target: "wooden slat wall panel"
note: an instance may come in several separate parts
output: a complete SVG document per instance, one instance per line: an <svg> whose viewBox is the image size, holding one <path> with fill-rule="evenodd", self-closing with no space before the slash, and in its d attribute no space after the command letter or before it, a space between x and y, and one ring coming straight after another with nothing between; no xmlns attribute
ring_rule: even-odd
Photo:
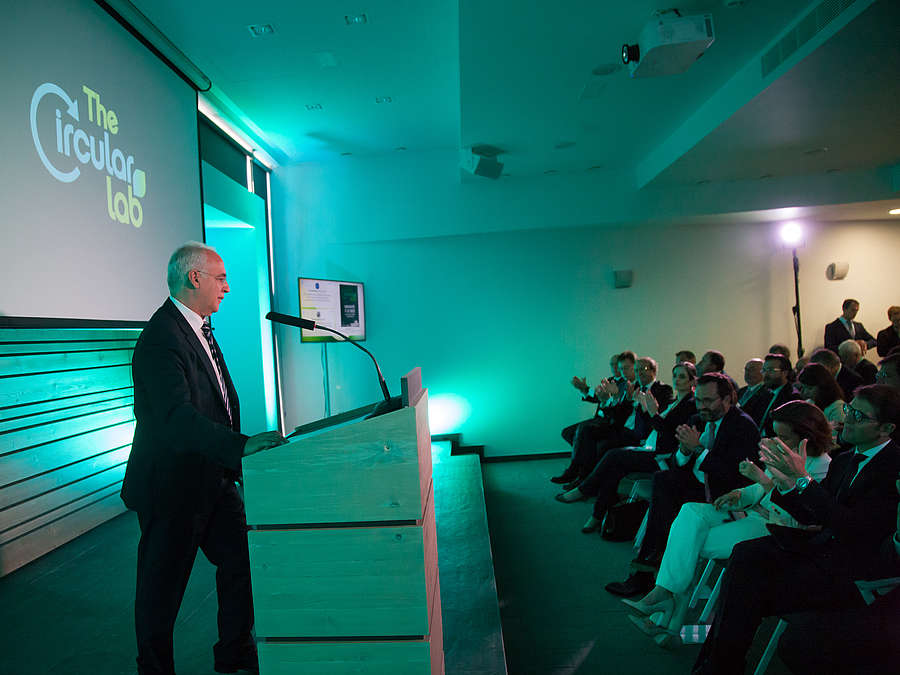
<svg viewBox="0 0 900 675"><path fill-rule="evenodd" d="M31 409L36 406L29 406L29 412L0 422L0 433L10 432L30 427L49 423L63 419L68 419L105 411L121 406L133 406L133 395L117 396L113 392L106 395L110 398L102 398L102 395L92 395L92 397L100 397L96 401L77 405L66 405L67 401L63 400L58 402L56 409L35 412Z"/></svg>
<svg viewBox="0 0 900 675"><path fill-rule="evenodd" d="M62 487L123 463L127 461L131 447L130 443L121 447L99 453L91 457L37 476L9 485L0 491L0 515L3 510L34 497Z"/></svg>
<svg viewBox="0 0 900 675"><path fill-rule="evenodd" d="M133 401L130 361L140 329L0 329L0 576L63 544L125 510L118 496L134 430Z"/></svg>
<svg viewBox="0 0 900 675"><path fill-rule="evenodd" d="M0 487L0 492L6 486L96 455L104 451L130 443L133 437L134 422L125 422L120 424L20 452L16 452L0 457L0 475L5 484Z"/></svg>
<svg viewBox="0 0 900 675"><path fill-rule="evenodd" d="M14 377L0 379L0 408L19 406L58 399L62 397L93 393L132 386L131 368L127 365L71 371L64 374L56 373L49 373L18 378Z"/></svg>

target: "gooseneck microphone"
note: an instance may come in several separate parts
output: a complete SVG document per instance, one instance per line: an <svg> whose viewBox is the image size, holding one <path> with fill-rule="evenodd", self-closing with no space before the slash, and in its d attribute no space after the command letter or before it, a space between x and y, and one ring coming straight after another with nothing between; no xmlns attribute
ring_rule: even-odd
<svg viewBox="0 0 900 675"><path fill-rule="evenodd" d="M316 329L326 331L339 336L346 342L348 342L366 353L372 360L375 366L379 382L385 401L391 402L391 397L385 380L378 364L371 352L356 342L351 340L348 336L334 329L321 325L311 320L270 311L266 314L266 319L276 323L314 330Z"/></svg>

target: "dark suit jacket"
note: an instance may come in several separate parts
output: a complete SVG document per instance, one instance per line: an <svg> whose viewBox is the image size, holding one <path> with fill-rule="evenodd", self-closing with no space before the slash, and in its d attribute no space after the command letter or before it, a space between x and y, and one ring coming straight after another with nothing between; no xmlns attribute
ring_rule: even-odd
<svg viewBox="0 0 900 675"><path fill-rule="evenodd" d="M867 359L863 358L856 365L854 369L861 377L864 385L875 384L878 370L878 367L873 363Z"/></svg>
<svg viewBox="0 0 900 675"><path fill-rule="evenodd" d="M204 348L178 308L168 299L151 317L136 343L132 363L136 425L132 448L126 469L121 495L126 506L143 514L187 515L205 510L218 497L223 477L236 478L240 470L242 453L247 437L239 433L239 403L231 378L223 364L223 373L232 412L231 425L214 369Z"/></svg>
<svg viewBox="0 0 900 675"><path fill-rule="evenodd" d="M756 425L750 417L737 406L733 406L723 418L717 432L713 446L698 468L706 473L712 497L714 499L732 490L751 483L738 472L738 464L747 458L754 462L758 456L759 431ZM692 422L694 426L704 425L697 415ZM693 460L680 469L692 470L695 459Z"/></svg>
<svg viewBox="0 0 900 675"><path fill-rule="evenodd" d="M837 382L845 394L844 399L849 402L853 396L853 391L858 387L864 384L863 378L857 372L852 369L842 366L839 371L836 377Z"/></svg>
<svg viewBox="0 0 900 675"><path fill-rule="evenodd" d="M900 468L900 446L891 440L875 457L866 464L848 487L841 489L854 467L851 452L844 453L834 458L822 483L813 482L799 495L795 490L782 495L776 489L772 494L773 501L783 507L801 523L823 525L822 532L808 538L799 537L790 542L783 532L772 532L785 548L808 553L818 562L846 578L855 579L876 578L884 574L878 553L883 541L894 532L896 523L898 495L895 485Z"/></svg>
<svg viewBox="0 0 900 675"><path fill-rule="evenodd" d="M889 325L888 327L878 332L877 339L877 352L880 357L886 357L892 349L900 345L900 338L894 330L892 325Z"/></svg>
<svg viewBox="0 0 900 675"><path fill-rule="evenodd" d="M675 430L679 425L689 423L692 418L696 416L696 407L693 394L688 394L664 417L658 414L649 419L650 426L657 431L655 454L669 454L678 450L678 441L675 435Z"/></svg>
<svg viewBox="0 0 900 675"><path fill-rule="evenodd" d="M762 384L751 397L749 400L744 403L741 407L753 420L758 427L772 397L772 392ZM745 386L739 393L739 399L741 398L741 394L746 388Z"/></svg>
<svg viewBox="0 0 900 675"><path fill-rule="evenodd" d="M790 401L802 399L801 397L793 388L792 383L788 383L779 391L766 412L766 407L761 408L765 414L761 419L759 429L761 436L766 437L771 437L775 436L772 421L772 413L780 406Z"/></svg>
<svg viewBox="0 0 900 675"><path fill-rule="evenodd" d="M634 408L633 400L627 398L607 411L614 425L621 428L626 423ZM656 400L660 410L665 409L672 401L674 397L672 387L659 381L654 381L651 385L649 390ZM644 412L642 407L638 407L635 420L634 433L638 439L644 439L651 431L650 417Z"/></svg>
<svg viewBox="0 0 900 675"><path fill-rule="evenodd" d="M840 317L825 326L824 343L825 347L837 353L839 344L844 341L852 337L840 318ZM868 347L873 347L876 343L875 338L868 333L863 325L860 322L852 321L855 331L855 337L852 339L862 339L866 341Z"/></svg>

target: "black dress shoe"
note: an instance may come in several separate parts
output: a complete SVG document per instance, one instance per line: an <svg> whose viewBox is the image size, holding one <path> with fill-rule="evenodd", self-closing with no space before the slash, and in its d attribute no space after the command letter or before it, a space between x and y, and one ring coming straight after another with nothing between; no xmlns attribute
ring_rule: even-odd
<svg viewBox="0 0 900 675"><path fill-rule="evenodd" d="M648 572L635 572L628 577L624 582L611 582L605 586L605 590L615 595L623 597L630 597L638 595L643 595L650 591L654 585L654 578L652 573Z"/></svg>
<svg viewBox="0 0 900 675"><path fill-rule="evenodd" d="M579 486L583 481L583 477L577 477L569 483L563 485L563 491L569 491Z"/></svg>
<svg viewBox="0 0 900 675"><path fill-rule="evenodd" d="M233 661L225 662L215 662L214 669L217 673L236 673L252 675L259 675L259 666L257 654L251 654Z"/></svg>
<svg viewBox="0 0 900 675"><path fill-rule="evenodd" d="M574 480L578 478L578 474L576 470L569 468L560 475L558 476L551 477L550 482L557 484L564 484L569 483Z"/></svg>

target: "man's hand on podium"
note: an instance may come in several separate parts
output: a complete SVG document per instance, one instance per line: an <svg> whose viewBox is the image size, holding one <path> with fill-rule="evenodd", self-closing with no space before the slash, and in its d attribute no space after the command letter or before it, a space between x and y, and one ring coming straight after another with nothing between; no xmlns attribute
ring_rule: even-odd
<svg viewBox="0 0 900 675"><path fill-rule="evenodd" d="M246 456L286 443L285 439L278 431L267 431L249 437L244 447L243 455Z"/></svg>

